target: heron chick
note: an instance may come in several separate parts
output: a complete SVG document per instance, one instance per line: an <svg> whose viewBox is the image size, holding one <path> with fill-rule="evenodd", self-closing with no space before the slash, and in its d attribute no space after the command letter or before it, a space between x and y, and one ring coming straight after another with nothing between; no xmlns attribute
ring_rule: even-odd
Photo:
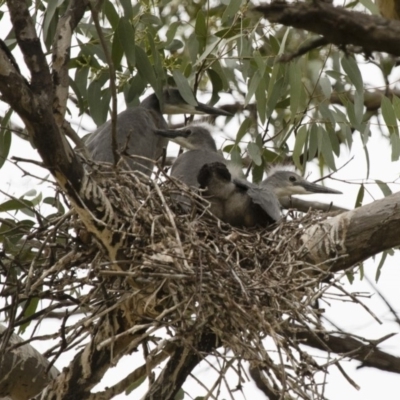
<svg viewBox="0 0 400 400"><path fill-rule="evenodd" d="M278 198L282 198L288 196L306 194L314 194L318 193L323 194L343 194L340 191L321 185L310 182L303 178L298 174L289 170L282 166L277 166L270 170L269 176L261 182L260 186L268 187L272 190Z"/></svg>
<svg viewBox="0 0 400 400"><path fill-rule="evenodd" d="M129 108L117 115L117 125L116 132L118 147L118 151L129 154L129 156L122 155L132 170L139 170L150 177L155 162L162 154L163 148L168 144L168 138L154 134L157 129L167 130L168 126L162 114L203 114L232 116L227 112L198 102L196 106L188 104L182 97L177 88L164 89L162 103L154 93L143 100L138 106ZM111 140L112 126L109 119L86 139L86 145L94 160L109 162L114 162Z"/></svg>
<svg viewBox="0 0 400 400"><path fill-rule="evenodd" d="M197 179L198 174L203 165L210 163L217 162L227 164L227 161L217 150L216 144L211 134L212 126L203 123L201 124L194 124L178 130L156 130L157 135L167 138L188 150L181 154L174 162L171 169L171 175L177 178L189 186L194 187L199 187Z"/></svg>
<svg viewBox="0 0 400 400"><path fill-rule="evenodd" d="M198 175L198 181L201 188L205 189L203 195L210 201L210 211L220 219L225 222L237 227L242 227L267 226L278 221L281 217L279 201L272 190L268 187L262 187L252 183L244 179L232 178L225 164L217 162L213 163L205 164L201 169Z"/></svg>

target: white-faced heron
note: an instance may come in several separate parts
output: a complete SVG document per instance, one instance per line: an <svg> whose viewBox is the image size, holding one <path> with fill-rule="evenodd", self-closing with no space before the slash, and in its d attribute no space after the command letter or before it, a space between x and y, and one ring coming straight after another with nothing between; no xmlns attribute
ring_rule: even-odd
<svg viewBox="0 0 400 400"><path fill-rule="evenodd" d="M153 134L157 128L166 130L168 126L162 114L203 114L231 116L231 114L225 111L199 103L195 106L189 105L182 97L177 89L172 88L163 90L163 99L162 106L156 94L152 94L143 100L139 106L129 108L117 115L117 126L116 133L118 146L118 150L130 155L124 158L132 170L139 170L147 175L151 175L154 163L162 154L163 148L168 144L168 138ZM111 119L101 126L89 136L86 142L86 146L94 159L99 161L114 162L111 140Z"/></svg>

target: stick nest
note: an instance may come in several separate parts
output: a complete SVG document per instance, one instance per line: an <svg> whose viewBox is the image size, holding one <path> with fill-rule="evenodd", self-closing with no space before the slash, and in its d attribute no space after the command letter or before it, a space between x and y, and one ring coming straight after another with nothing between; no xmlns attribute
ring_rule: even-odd
<svg viewBox="0 0 400 400"><path fill-rule="evenodd" d="M151 181L131 172L115 171L105 165L95 164L92 175L105 192L119 223L115 228L121 235L122 246L118 252L118 263L110 262L102 248L88 232L73 210L66 214L40 218L39 225L14 227L14 247L5 248L6 257L1 265L5 277L3 295L9 298L9 312L14 311L14 326L23 325L35 319L53 316L60 311L63 316L62 340L48 352L48 356L56 356L62 345L65 351L83 341L91 324L114 310L120 309L131 322L126 334L141 334L136 343L143 339L153 338L156 331L166 327L165 335L178 344L194 345L204 332L216 335L215 347L230 349L230 358L249 361L253 368L268 370L268 385L273 391L283 387L301 398L309 398L310 392L317 394L318 389L313 377L321 369L300 346L295 337L296 330L311 330L310 326L319 326L318 310L313 307L316 299L321 296L320 282L328 275L318 268L305 263L300 237L306 228L326 218L320 212L310 212L301 217L292 213L278 224L269 227L246 230L236 229L218 220L207 211L207 202L199 195L173 179ZM190 215L183 213L170 197L178 192L185 192L193 198L193 209ZM32 304L33 299L50 300L43 302L42 310L27 314L25 305L22 312L17 312L16 304ZM69 313L85 312L77 324L68 322ZM227 357L215 349L211 352L218 357ZM267 337L273 340L266 344L263 339ZM271 357L271 352L276 352L279 357ZM145 334L139 332L139 328L147 330Z"/></svg>

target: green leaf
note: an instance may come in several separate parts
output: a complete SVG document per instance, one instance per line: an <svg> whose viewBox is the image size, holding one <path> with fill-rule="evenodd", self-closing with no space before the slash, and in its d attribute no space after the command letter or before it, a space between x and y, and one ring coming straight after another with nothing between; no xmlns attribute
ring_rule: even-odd
<svg viewBox="0 0 400 400"><path fill-rule="evenodd" d="M130 19L134 16L132 5L132 1L130 0L120 0L120 2L124 10L124 14L125 18Z"/></svg>
<svg viewBox="0 0 400 400"><path fill-rule="evenodd" d="M182 388L180 388L176 395L175 394L174 400L183 400L184 398L184 392Z"/></svg>
<svg viewBox="0 0 400 400"><path fill-rule="evenodd" d="M305 126L302 126L298 131L296 137L296 139L293 152L293 160L295 164L296 167L300 170L304 169L303 168L300 161L300 157L303 151L303 148L307 139L308 135L308 134L307 130Z"/></svg>
<svg viewBox="0 0 400 400"><path fill-rule="evenodd" d="M392 194L392 192L388 185L384 182L380 180L375 180L375 181L378 185L382 192L385 197L386 197Z"/></svg>
<svg viewBox="0 0 400 400"><path fill-rule="evenodd" d="M294 119L296 115L299 108L301 95L302 85L300 62L291 62L289 68L290 95L290 108L292 119Z"/></svg>
<svg viewBox="0 0 400 400"><path fill-rule="evenodd" d="M156 91L157 85L157 79L152 65L151 65L148 57L143 49L137 45L135 45L136 65L138 71L144 80L145 79Z"/></svg>
<svg viewBox="0 0 400 400"><path fill-rule="evenodd" d="M395 95L393 95L392 98L392 103L395 114L397 119L400 120L400 98Z"/></svg>
<svg viewBox="0 0 400 400"><path fill-rule="evenodd" d="M175 39L177 30L181 23L180 21L175 21L168 26L168 29L166 35L166 44L165 42L166 47L170 45Z"/></svg>
<svg viewBox="0 0 400 400"><path fill-rule="evenodd" d="M262 74L264 73L266 66L266 64L261 54L258 50L255 50L253 53L253 58L255 61L257 65L257 68L260 72Z"/></svg>
<svg viewBox="0 0 400 400"><path fill-rule="evenodd" d="M381 109L383 118L389 130L390 134L395 134L399 135L399 133L396 116L393 106L390 100L385 96L382 97L381 105Z"/></svg>
<svg viewBox="0 0 400 400"><path fill-rule="evenodd" d="M119 29L117 28L113 37L113 39L111 49L111 57L114 65L117 70L119 66L120 66L123 55L123 50L121 42L120 37Z"/></svg>
<svg viewBox="0 0 400 400"><path fill-rule="evenodd" d="M332 92L332 86L330 81L328 77L324 76L322 76L319 80L319 84L321 88L323 95L324 93L325 99L329 100L331 96Z"/></svg>
<svg viewBox="0 0 400 400"><path fill-rule="evenodd" d="M189 104L193 106L195 106L198 104L189 85L187 80L181 72L177 70L173 70L173 77L176 84L180 93L185 101Z"/></svg>
<svg viewBox="0 0 400 400"><path fill-rule="evenodd" d="M210 79L212 86L212 96L210 102L210 104L214 104L219 100L219 96L218 94L222 89L223 91L223 83L221 78L219 74L213 70L211 69L207 69L207 73Z"/></svg>
<svg viewBox="0 0 400 400"><path fill-rule="evenodd" d="M248 86L246 97L244 103L244 107L246 107L249 103L257 88L262 78L262 77L259 71L257 70L251 78L249 83Z"/></svg>
<svg viewBox="0 0 400 400"><path fill-rule="evenodd" d="M128 62L131 66L135 66L136 61L135 52L135 32L134 28L131 23L126 17L122 17L119 22L117 30L120 42L124 53L126 57Z"/></svg>
<svg viewBox="0 0 400 400"><path fill-rule="evenodd" d="M387 256L390 253L386 250L382 252L382 256L376 271L375 281L378 282L379 279L381 274L381 270L386 260Z"/></svg>
<svg viewBox="0 0 400 400"><path fill-rule="evenodd" d="M220 39L214 36L209 36L208 39L209 44L206 47L204 51L198 59L196 60L195 65L196 66L200 66L202 63L209 55L215 48ZM197 53L196 51L196 55L197 57Z"/></svg>
<svg viewBox="0 0 400 400"><path fill-rule="evenodd" d="M256 89L255 93L256 105L261 124L264 124L266 119L267 105L267 100L266 91L267 85L265 77L267 76L267 73L265 73L263 78L260 81Z"/></svg>
<svg viewBox="0 0 400 400"><path fill-rule="evenodd" d="M392 150L391 157L391 161L395 161L399 160L400 156L400 139L397 133L395 133L390 135L390 141Z"/></svg>
<svg viewBox="0 0 400 400"><path fill-rule="evenodd" d="M252 119L250 118L246 118L241 124L235 139L235 144L239 144L240 140L241 141L245 134L247 134L252 124Z"/></svg>
<svg viewBox="0 0 400 400"><path fill-rule="evenodd" d="M352 284L354 281L354 273L350 271L347 271L346 273L346 277L347 277L350 284Z"/></svg>
<svg viewBox="0 0 400 400"><path fill-rule="evenodd" d="M183 48L184 47L184 43L181 41L177 39L174 39L172 42L167 45L165 45L165 50L167 50L171 52L175 52L178 50Z"/></svg>
<svg viewBox="0 0 400 400"><path fill-rule="evenodd" d="M235 16L235 14L239 11L242 1L243 0L230 0L230 1L223 14L221 19L222 23L226 23L228 19L229 19Z"/></svg>
<svg viewBox="0 0 400 400"><path fill-rule="evenodd" d="M1 121L0 136L0 168L3 166L9 154L9 152L11 144L11 132L8 126L8 123L13 111L12 109L9 109L4 116L2 122Z"/></svg>
<svg viewBox="0 0 400 400"><path fill-rule="evenodd" d="M103 110L99 106L99 101L101 98L101 90L102 84L99 80L95 80L89 85L88 92L88 98L87 98L91 116L93 120L97 126L101 125L104 121L104 117L102 114Z"/></svg>
<svg viewBox="0 0 400 400"><path fill-rule="evenodd" d="M161 21L156 15L148 13L143 13L145 14L141 15L141 22L148 26L146 27L148 28L153 25L157 27L157 28L162 26L162 22Z"/></svg>
<svg viewBox="0 0 400 400"><path fill-rule="evenodd" d="M258 145L252 142L249 142L247 147L247 151L250 157L254 163L258 166L260 166L262 163L261 153L260 149Z"/></svg>
<svg viewBox="0 0 400 400"><path fill-rule="evenodd" d="M318 148L318 125L316 124L312 124L311 128L309 131L309 135L308 156L308 160L310 161L314 159L316 157Z"/></svg>
<svg viewBox="0 0 400 400"><path fill-rule="evenodd" d="M363 93L364 88L363 87L363 81L362 76L358 67L358 65L353 57L344 56L343 58L342 56L341 62L343 69L347 75L351 82L359 93Z"/></svg>
<svg viewBox="0 0 400 400"><path fill-rule="evenodd" d="M118 25L119 21L119 16L113 4L108 0L106 0L104 4L104 15L105 15L114 31L115 31Z"/></svg>
<svg viewBox="0 0 400 400"><path fill-rule="evenodd" d="M320 146L320 150L325 162L331 170L336 170L336 169L331 142L329 139L329 135L328 134L322 126L318 126L318 133Z"/></svg>
<svg viewBox="0 0 400 400"><path fill-rule="evenodd" d="M363 120L364 102L364 92L362 91L363 92L356 91L354 94L354 114L357 122L357 126L361 124Z"/></svg>
<svg viewBox="0 0 400 400"><path fill-rule="evenodd" d="M363 200L365 191L364 185L362 184L361 183L357 196L355 204L355 208L361 207L362 205Z"/></svg>
<svg viewBox="0 0 400 400"><path fill-rule="evenodd" d="M125 394L128 395L141 385L146 379L148 377L145 375L143 375L133 383L127 387L126 391L125 389Z"/></svg>
<svg viewBox="0 0 400 400"><path fill-rule="evenodd" d="M63 0L52 0L47 3L47 7L46 7L43 25L43 33L44 41L46 42L53 38L47 37L50 33L50 26L53 22L53 19L55 16L57 8L65 1Z"/></svg>
<svg viewBox="0 0 400 400"><path fill-rule="evenodd" d="M280 78L275 84L273 87L272 92L268 92L267 107L267 118L270 118L280 97L282 96L284 87L284 78Z"/></svg>
<svg viewBox="0 0 400 400"><path fill-rule="evenodd" d="M240 147L236 145L234 146L233 146L230 152L231 158L231 162L234 164L238 165L242 165L242 160L241 156Z"/></svg>
<svg viewBox="0 0 400 400"><path fill-rule="evenodd" d="M369 10L372 15L380 15L378 6L373 2L370 0L359 0L359 3Z"/></svg>
<svg viewBox="0 0 400 400"><path fill-rule="evenodd" d="M23 199L10 199L1 204L0 205L0 212L14 211L21 210L25 208L29 208L33 207L33 205L31 201Z"/></svg>
<svg viewBox="0 0 400 400"><path fill-rule="evenodd" d="M36 312L39 302L39 298L35 297L28 299L29 304L28 305L25 309L23 315L26 318L31 316ZM28 326L30 325L31 321L30 321L21 325L18 331L18 334L23 334Z"/></svg>
<svg viewBox="0 0 400 400"><path fill-rule="evenodd" d="M195 27L195 33L197 37L199 43L201 47L201 52L204 49L206 44L208 31L207 32L207 27L206 18L204 12L200 9L197 14L196 18Z"/></svg>

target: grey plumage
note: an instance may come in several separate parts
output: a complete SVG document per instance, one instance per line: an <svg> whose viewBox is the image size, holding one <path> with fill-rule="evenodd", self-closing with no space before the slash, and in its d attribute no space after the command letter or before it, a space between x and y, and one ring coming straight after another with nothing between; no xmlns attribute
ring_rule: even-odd
<svg viewBox="0 0 400 400"><path fill-rule="evenodd" d="M233 226L242 227L267 226L277 221L281 218L280 205L278 200L272 190L267 187L262 187L242 179L232 178L225 164L217 162L204 165L199 172L198 179L201 188L205 189L203 195L210 201L210 211L223 221L228 223Z"/></svg>
<svg viewBox="0 0 400 400"><path fill-rule="evenodd" d="M239 227L251 227L257 225L266 226L281 219L281 208L278 198L295 194L318 193L341 193L335 190L309 182L296 173L291 171L276 168L260 185L254 184L241 177L236 168L229 168L228 162L217 151L215 143L207 126L193 125L180 130L158 130L157 134L168 138L189 150L177 158L171 169L171 175L192 187L199 187L204 189L203 194L210 202L210 211L223 221ZM190 197L179 195L173 198L188 211L190 210Z"/></svg>
<svg viewBox="0 0 400 400"><path fill-rule="evenodd" d="M189 105L182 97L177 89L164 89L162 106L155 93L149 96L141 102L139 106L130 108L118 114L117 119L117 128L116 133L118 146L118 150L129 155L123 155L131 170L138 170L150 176L153 169L154 163L162 154L163 148L168 144L168 138L154 134L157 129L166 130L168 126L162 114L175 114L184 113L193 114L230 115L230 113L199 103L195 106ZM93 159L100 161L114 162L111 141L111 121L107 121L88 137L86 145Z"/></svg>

